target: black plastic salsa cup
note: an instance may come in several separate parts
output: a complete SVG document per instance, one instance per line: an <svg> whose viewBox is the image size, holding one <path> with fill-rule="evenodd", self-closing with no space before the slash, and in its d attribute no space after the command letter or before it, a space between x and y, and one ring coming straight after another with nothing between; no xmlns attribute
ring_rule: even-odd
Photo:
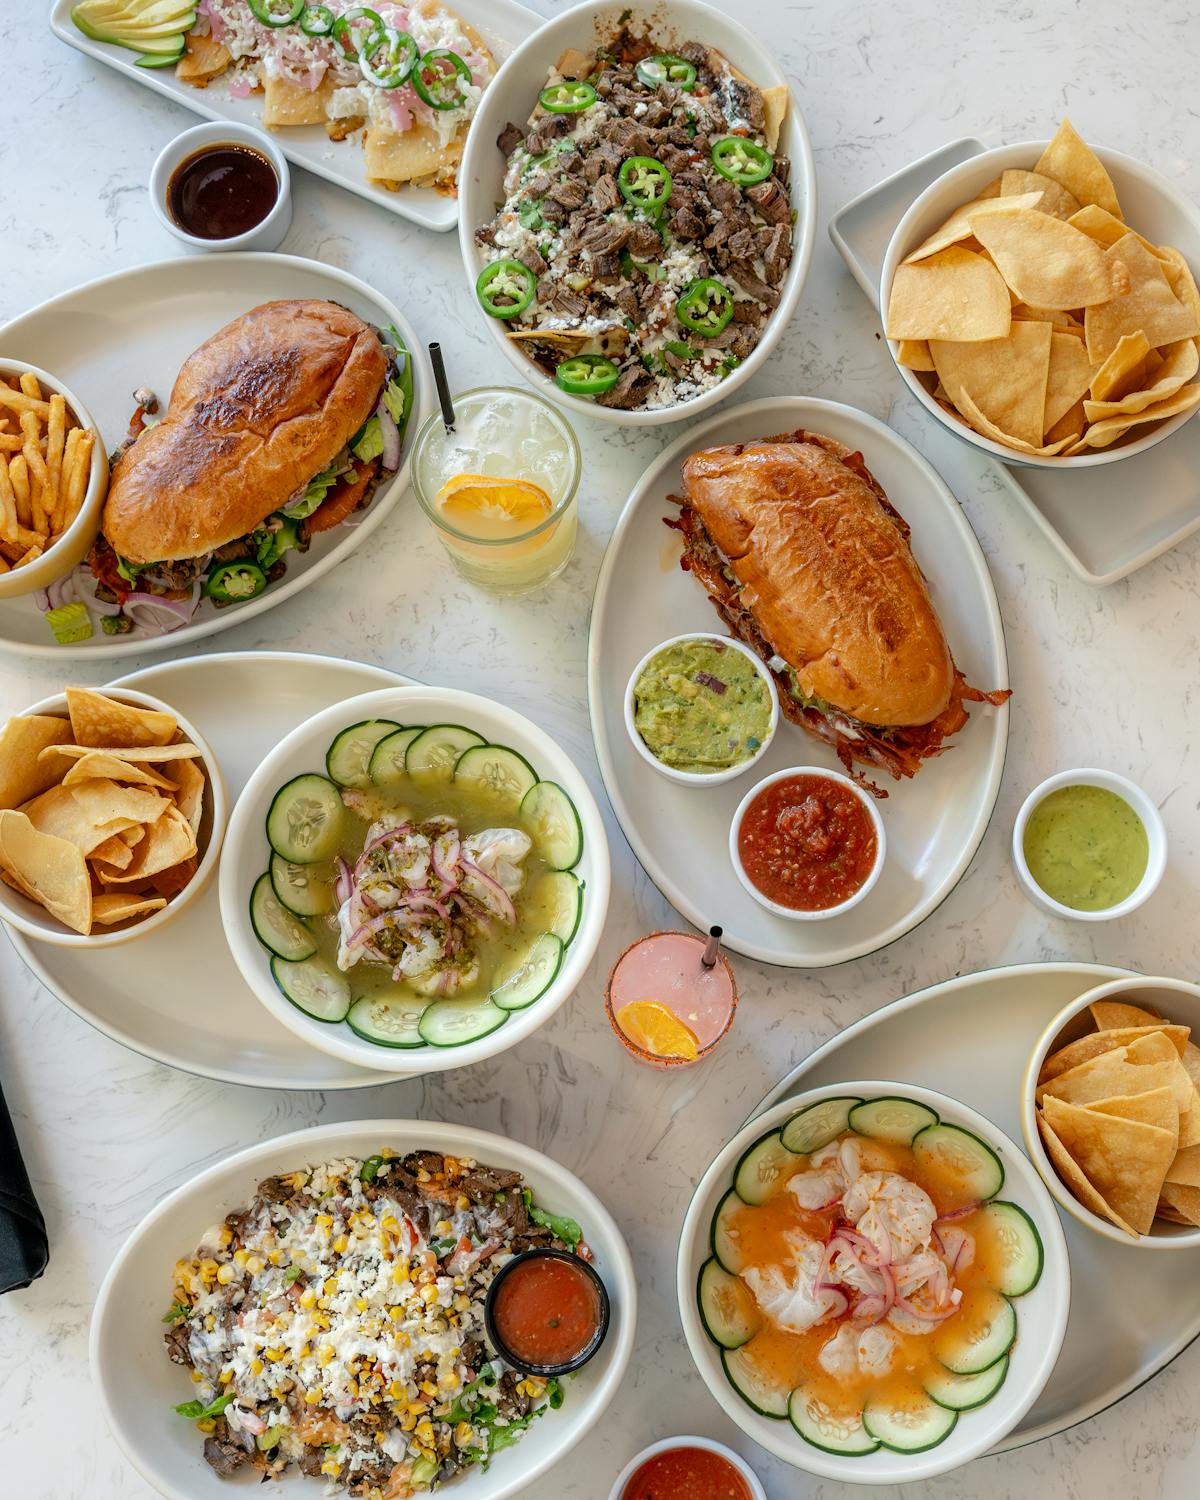
<svg viewBox="0 0 1200 1500"><path fill-rule="evenodd" d="M503 1360L524 1375L545 1378L562 1376L580 1369L593 1358L603 1343L609 1330L611 1314L610 1300L603 1280L592 1266L574 1253L553 1248L535 1248L517 1254L501 1268L489 1286L484 1309L485 1330L491 1346ZM494 1316L495 1302L499 1289L510 1274L519 1267L536 1259L553 1259L568 1263L583 1273L591 1283L597 1297L598 1320L595 1332L586 1345L568 1361L550 1364L533 1363L521 1357L512 1349L498 1332Z"/></svg>

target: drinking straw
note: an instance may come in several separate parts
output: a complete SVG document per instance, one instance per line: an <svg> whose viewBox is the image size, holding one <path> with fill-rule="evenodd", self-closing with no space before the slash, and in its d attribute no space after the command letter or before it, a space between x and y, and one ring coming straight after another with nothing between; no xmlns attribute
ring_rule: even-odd
<svg viewBox="0 0 1200 1500"><path fill-rule="evenodd" d="M715 925L710 928L709 941L705 948L701 961L704 967L710 969L715 966L720 952L720 941L723 934L723 927Z"/></svg>
<svg viewBox="0 0 1200 1500"><path fill-rule="evenodd" d="M455 433L455 415L442 353L439 342L431 342L428 347L444 423L447 433Z"/></svg>

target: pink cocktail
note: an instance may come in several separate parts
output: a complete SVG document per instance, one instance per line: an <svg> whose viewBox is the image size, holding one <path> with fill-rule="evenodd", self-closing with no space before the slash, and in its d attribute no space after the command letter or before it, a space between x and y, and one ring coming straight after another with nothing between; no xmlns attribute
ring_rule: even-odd
<svg viewBox="0 0 1200 1500"><path fill-rule="evenodd" d="M638 1059L658 1067L684 1066L708 1057L731 1026L738 1001L738 989L729 962L713 941L683 932L655 932L635 942L622 953L610 973L606 993L606 1011L614 1031L627 1050ZM696 1040L697 1057L652 1053L622 1029L619 1016L624 1008L635 1003L663 1006L692 1033ZM714 960L709 966L703 963L707 949Z"/></svg>

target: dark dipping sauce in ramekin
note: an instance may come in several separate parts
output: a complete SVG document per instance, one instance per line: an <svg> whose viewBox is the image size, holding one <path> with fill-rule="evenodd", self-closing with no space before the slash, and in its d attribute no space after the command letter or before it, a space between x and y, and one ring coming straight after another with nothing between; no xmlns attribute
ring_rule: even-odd
<svg viewBox="0 0 1200 1500"><path fill-rule="evenodd" d="M874 825L859 796L843 783L821 775L803 774L783 779L764 788L746 809L737 833L738 854L747 877L764 896L781 906L801 911L824 911L848 901L868 880L877 858L877 840Z"/></svg>
<svg viewBox="0 0 1200 1500"><path fill-rule="evenodd" d="M259 225L274 208L281 186L271 161L254 149L234 143L219 143L201 149L183 160L171 176L167 190L167 207L172 218L185 232L197 238L220 240L238 237Z"/></svg>
<svg viewBox="0 0 1200 1500"><path fill-rule="evenodd" d="M606 1298L598 1276L583 1262L571 1254L535 1251L518 1258L499 1275L488 1303L488 1318L501 1354L520 1366L539 1373L564 1372L583 1363L596 1349L607 1324Z"/></svg>

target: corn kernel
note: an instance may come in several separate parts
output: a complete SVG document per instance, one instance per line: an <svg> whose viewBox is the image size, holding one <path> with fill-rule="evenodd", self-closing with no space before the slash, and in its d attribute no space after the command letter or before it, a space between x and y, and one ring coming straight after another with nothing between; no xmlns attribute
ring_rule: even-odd
<svg viewBox="0 0 1200 1500"><path fill-rule="evenodd" d="M421 1444L431 1444L434 1440L434 1431L430 1418L426 1417L418 1422L414 1435L415 1439Z"/></svg>
<svg viewBox="0 0 1200 1500"><path fill-rule="evenodd" d="M207 1434L211 1434L215 1429L215 1421L211 1418L204 1418L197 1421L195 1425L200 1432Z"/></svg>
<svg viewBox="0 0 1200 1500"><path fill-rule="evenodd" d="M447 1219L443 1219L438 1221L435 1227L437 1233L443 1236L448 1235L452 1232L453 1226L451 1222Z"/></svg>
<svg viewBox="0 0 1200 1500"><path fill-rule="evenodd" d="M426 1403L418 1399L409 1402L407 1408L408 1412L416 1416L422 1414L426 1409Z"/></svg>
<svg viewBox="0 0 1200 1500"><path fill-rule="evenodd" d="M283 1252L277 1249L273 1249L268 1254L267 1260L274 1266L278 1266L282 1263L283 1257Z"/></svg>
<svg viewBox="0 0 1200 1500"><path fill-rule="evenodd" d="M394 1160L397 1154L394 1149L385 1146L381 1148L380 1155L383 1160Z"/></svg>
<svg viewBox="0 0 1200 1500"><path fill-rule="evenodd" d="M301 1295L299 1299L299 1304L302 1308L311 1309L316 1306L317 1300L317 1295L311 1288L307 1288Z"/></svg>
<svg viewBox="0 0 1200 1500"><path fill-rule="evenodd" d="M453 1303L454 1308L459 1312L464 1312L468 1311L471 1305L469 1297L465 1293L461 1293L455 1296Z"/></svg>
<svg viewBox="0 0 1200 1500"><path fill-rule="evenodd" d="M199 1370L193 1369L190 1375L194 1383L201 1383L205 1377L203 1375Z"/></svg>
<svg viewBox="0 0 1200 1500"><path fill-rule="evenodd" d="M262 1375L265 1367L262 1360L255 1358L251 1363L249 1367L251 1376L256 1378Z"/></svg>
<svg viewBox="0 0 1200 1500"><path fill-rule="evenodd" d="M411 1432L416 1425L417 1419L416 1415L410 1413L403 1416L400 1420L400 1425L403 1432Z"/></svg>
<svg viewBox="0 0 1200 1500"><path fill-rule="evenodd" d="M420 1288L420 1295L423 1301L430 1303L436 1302L438 1298L438 1292L436 1286L431 1283L427 1283Z"/></svg>
<svg viewBox="0 0 1200 1500"><path fill-rule="evenodd" d="M342 1233L335 1238L332 1243L332 1248L335 1253L342 1254L347 1250L349 1241L347 1235Z"/></svg>
<svg viewBox="0 0 1200 1500"><path fill-rule="evenodd" d="M401 1259L395 1264L392 1274L393 1284L400 1285L409 1280L409 1265L407 1259Z"/></svg>
<svg viewBox="0 0 1200 1500"><path fill-rule="evenodd" d="M216 1315L210 1314L205 1317L205 1331L210 1332L215 1331L216 1325Z"/></svg>
<svg viewBox="0 0 1200 1500"><path fill-rule="evenodd" d="M221 1372L219 1379L222 1385L228 1385L234 1377L234 1371L232 1367L228 1367Z"/></svg>
<svg viewBox="0 0 1200 1500"><path fill-rule="evenodd" d="M229 1285L235 1278L236 1272L234 1266L228 1263L224 1263L217 1269L216 1278L221 1285Z"/></svg>
<svg viewBox="0 0 1200 1500"><path fill-rule="evenodd" d="M466 1211L470 1206L470 1200L465 1194L459 1194L456 1200L456 1208L460 1211Z"/></svg>
<svg viewBox="0 0 1200 1500"><path fill-rule="evenodd" d="M460 1382L457 1373L453 1370L449 1370L439 1377L439 1387L444 1390L451 1390L457 1388Z"/></svg>
<svg viewBox="0 0 1200 1500"><path fill-rule="evenodd" d="M266 1359L272 1363L276 1363L282 1360L286 1357L286 1352L283 1348L277 1347L264 1349Z"/></svg>
<svg viewBox="0 0 1200 1500"><path fill-rule="evenodd" d="M453 1433L453 1440L458 1447L465 1447L470 1445L474 1436L473 1429L468 1422L464 1421L457 1424Z"/></svg>
<svg viewBox="0 0 1200 1500"><path fill-rule="evenodd" d="M340 1474L341 1470L341 1466L335 1459L328 1459L321 1464L321 1472L335 1478Z"/></svg>
<svg viewBox="0 0 1200 1500"><path fill-rule="evenodd" d="M317 1356L317 1361L320 1366L326 1366L332 1362L336 1357L334 1347L328 1344L324 1344L319 1348Z"/></svg>
<svg viewBox="0 0 1200 1500"><path fill-rule="evenodd" d="M398 1231L399 1225L394 1215L385 1212L380 1219L380 1225L384 1230L393 1231Z"/></svg>
<svg viewBox="0 0 1200 1500"><path fill-rule="evenodd" d="M222 1226L218 1235L219 1244L223 1247L227 1247L232 1243L233 1237L232 1231L226 1226Z"/></svg>
<svg viewBox="0 0 1200 1500"><path fill-rule="evenodd" d="M252 1254L247 1258L246 1267L252 1274L256 1275L262 1272L265 1267L265 1262L262 1257L256 1254Z"/></svg>
<svg viewBox="0 0 1200 1500"><path fill-rule="evenodd" d="M368 1299L361 1297L355 1298L355 1308L361 1313L366 1312L369 1306Z"/></svg>
<svg viewBox="0 0 1200 1500"><path fill-rule="evenodd" d="M331 1215L322 1213L315 1216L315 1221L316 1226L325 1230L331 1229L334 1221Z"/></svg>
<svg viewBox="0 0 1200 1500"><path fill-rule="evenodd" d="M401 1330L394 1335L394 1341L398 1349L408 1347L410 1341L409 1335L405 1331Z"/></svg>
<svg viewBox="0 0 1200 1500"><path fill-rule="evenodd" d="M318 1387L307 1391L305 1398L307 1404L311 1405L315 1405L320 1402L322 1393Z"/></svg>
<svg viewBox="0 0 1200 1500"><path fill-rule="evenodd" d="M233 1258L234 1264L240 1268L245 1268L249 1257L248 1252L244 1249L240 1248L234 1252Z"/></svg>

